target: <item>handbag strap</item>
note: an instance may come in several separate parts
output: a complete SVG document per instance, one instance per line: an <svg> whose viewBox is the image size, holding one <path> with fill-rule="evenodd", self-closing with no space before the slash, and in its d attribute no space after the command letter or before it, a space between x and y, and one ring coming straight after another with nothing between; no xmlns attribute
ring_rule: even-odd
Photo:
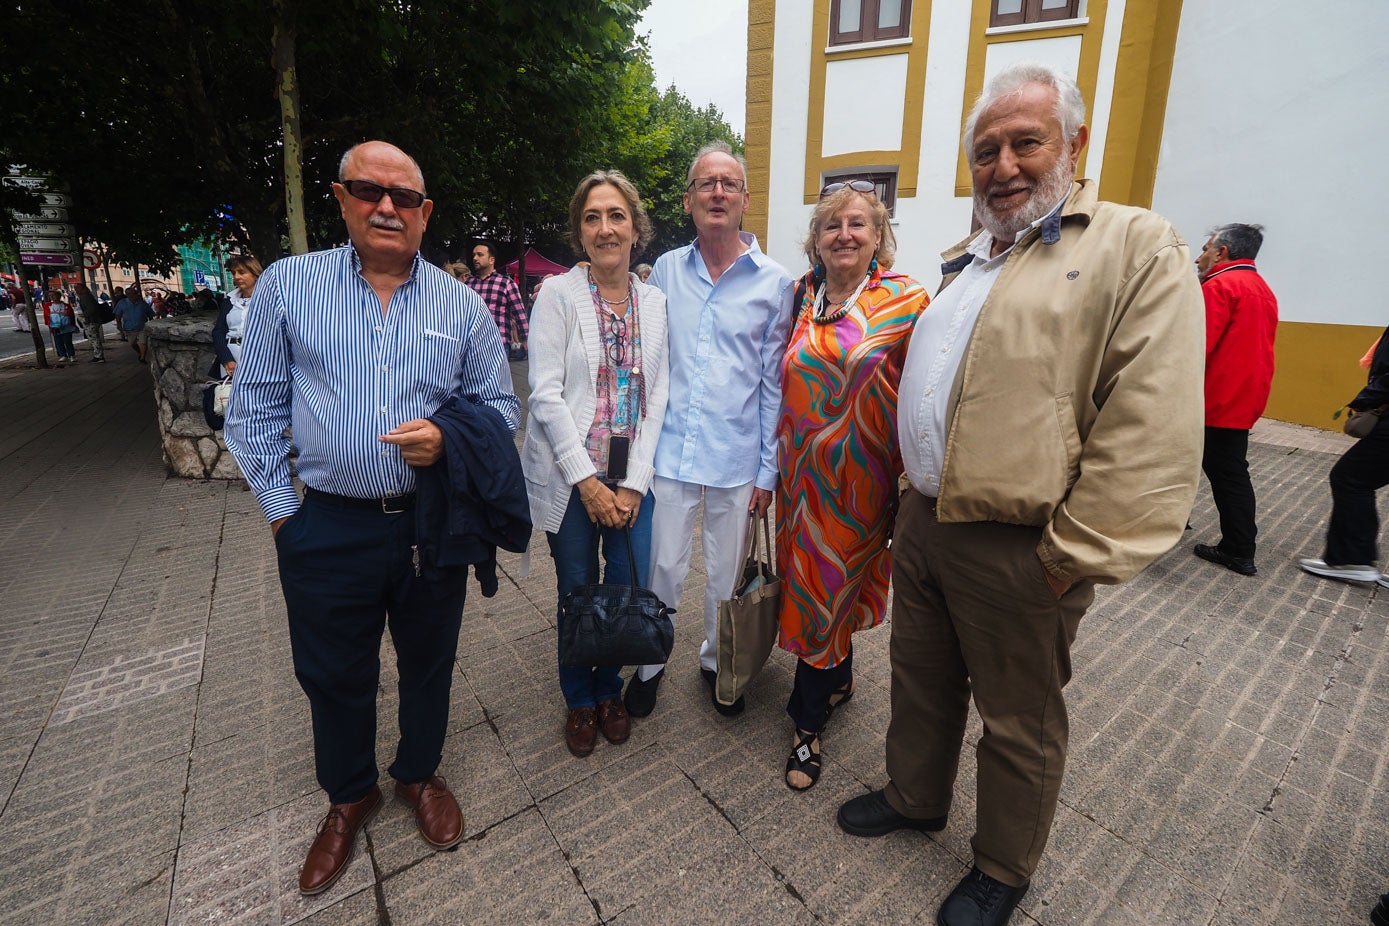
<svg viewBox="0 0 1389 926"><path fill-rule="evenodd" d="M640 587L636 571L636 564L630 531L630 525L625 525L623 529L629 565L630 586L634 588ZM595 546L589 574L589 585L596 585L600 583L597 542L595 537Z"/></svg>
<svg viewBox="0 0 1389 926"><path fill-rule="evenodd" d="M744 562L744 572L747 568L755 566L759 575L764 578L770 578L769 565L760 554L757 525L750 523L748 532L747 551ZM770 560L772 547L770 537L769 517L764 513L760 519L763 539L767 556ZM750 522L757 519L756 512L749 511Z"/></svg>

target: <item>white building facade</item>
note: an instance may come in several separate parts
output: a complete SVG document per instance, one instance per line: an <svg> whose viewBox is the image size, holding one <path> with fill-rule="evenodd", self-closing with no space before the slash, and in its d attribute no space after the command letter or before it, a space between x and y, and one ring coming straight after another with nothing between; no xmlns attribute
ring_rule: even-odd
<svg viewBox="0 0 1389 926"><path fill-rule="evenodd" d="M940 252L969 233L972 222L970 180L960 147L962 120L989 76L1019 59L1051 63L1076 76L1086 101L1091 135L1079 172L1099 182L1101 198L1153 208L1174 222L1196 252L1213 225L1245 221L1266 226L1259 267L1280 299L1278 369L1268 415L1322 427L1336 427L1329 415L1364 383L1357 361L1389 321L1389 314L1357 252L1389 241L1380 218L1389 214L1389 189L1371 160L1350 153L1389 151L1389 121L1380 117L1389 80L1389 50L1381 38L1389 24L1389 3L1377 0L1314 4L1292 0L803 0L750 0L747 148L754 203L746 221L769 253L798 275L806 269L802 245L819 188L839 176L870 177L893 206L899 270L937 287ZM1342 163L1361 166L1348 174L1336 168Z"/></svg>

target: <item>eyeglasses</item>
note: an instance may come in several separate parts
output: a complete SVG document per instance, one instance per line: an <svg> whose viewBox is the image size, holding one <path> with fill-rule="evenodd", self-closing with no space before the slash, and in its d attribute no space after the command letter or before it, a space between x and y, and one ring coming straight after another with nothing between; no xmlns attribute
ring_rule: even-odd
<svg viewBox="0 0 1389 926"><path fill-rule="evenodd" d="M371 181L361 180L345 180L340 182L352 197L371 203L379 202L383 195L388 195L395 206L401 208L419 208L425 200L425 194L411 189L398 187L384 187Z"/></svg>
<svg viewBox="0 0 1389 926"><path fill-rule="evenodd" d="M721 185L724 192L732 194L743 193L747 187L745 181L737 179L713 178L696 178L688 184L687 189L703 193L713 192L716 185Z"/></svg>
<svg viewBox="0 0 1389 926"><path fill-rule="evenodd" d="M822 199L846 187L860 193L876 193L876 186L872 181L863 179L833 182L824 186L819 194Z"/></svg>
<svg viewBox="0 0 1389 926"><path fill-rule="evenodd" d="M611 321L613 337L607 340L604 346L606 358L613 367L621 366L626 356L627 329L626 318L613 317Z"/></svg>

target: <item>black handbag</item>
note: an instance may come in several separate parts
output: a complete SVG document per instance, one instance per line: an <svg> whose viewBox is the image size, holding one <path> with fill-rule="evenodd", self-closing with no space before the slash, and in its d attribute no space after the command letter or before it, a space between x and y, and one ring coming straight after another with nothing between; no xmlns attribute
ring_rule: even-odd
<svg viewBox="0 0 1389 926"><path fill-rule="evenodd" d="M631 584L600 584L595 581L577 588L566 596L560 607L562 616L559 635L559 661L561 665L579 667L661 664L667 661L674 645L673 612L651 591L636 584L635 560L629 530L627 547L631 579Z"/></svg>

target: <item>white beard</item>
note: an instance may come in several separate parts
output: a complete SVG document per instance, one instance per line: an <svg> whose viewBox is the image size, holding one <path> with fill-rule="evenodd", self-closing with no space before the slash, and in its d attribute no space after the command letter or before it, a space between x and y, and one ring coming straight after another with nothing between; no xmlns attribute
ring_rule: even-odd
<svg viewBox="0 0 1389 926"><path fill-rule="evenodd" d="M1053 169L1046 175L1035 182L1028 199L1018 210L1006 215L995 212L989 204L987 197L988 191L975 190L973 197L974 208L981 223L993 236L995 240L1003 240L1011 244L1019 233L1046 215L1067 195L1074 177L1074 169L1064 157L1058 159Z"/></svg>

